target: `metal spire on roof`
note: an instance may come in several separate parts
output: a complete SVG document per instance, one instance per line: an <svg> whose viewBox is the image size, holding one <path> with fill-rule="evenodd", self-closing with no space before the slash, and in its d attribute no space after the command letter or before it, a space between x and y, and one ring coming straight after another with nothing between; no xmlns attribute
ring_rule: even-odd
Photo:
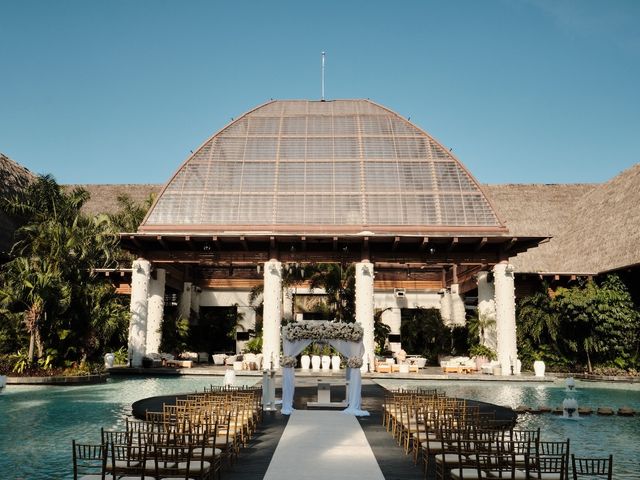
<svg viewBox="0 0 640 480"><path fill-rule="evenodd" d="M325 101L325 51L322 51L321 54L321 101Z"/></svg>

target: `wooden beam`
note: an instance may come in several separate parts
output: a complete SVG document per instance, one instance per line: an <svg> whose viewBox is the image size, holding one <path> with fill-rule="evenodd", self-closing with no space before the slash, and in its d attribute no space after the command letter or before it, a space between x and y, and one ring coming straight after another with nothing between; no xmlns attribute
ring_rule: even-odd
<svg viewBox="0 0 640 480"><path fill-rule="evenodd" d="M338 245L338 237L336 237L334 236L332 240L333 247L333 251L337 251Z"/></svg>
<svg viewBox="0 0 640 480"><path fill-rule="evenodd" d="M142 246L139 241L137 237L133 235L129 236L129 239L136 247L141 248L142 248Z"/></svg>
<svg viewBox="0 0 640 480"><path fill-rule="evenodd" d="M459 240L458 237L453 237L447 247L447 252L449 252L457 245Z"/></svg>
<svg viewBox="0 0 640 480"><path fill-rule="evenodd" d="M420 250L423 251L427 248L429 241L429 237L424 236L420 244Z"/></svg>
<svg viewBox="0 0 640 480"><path fill-rule="evenodd" d="M398 236L397 235L394 239L392 247L392 251L396 251L400 242L400 237Z"/></svg>
<svg viewBox="0 0 640 480"><path fill-rule="evenodd" d="M302 251L306 251L307 247L306 238L306 236L301 236L300 241L301 239L301 243Z"/></svg>
<svg viewBox="0 0 640 480"><path fill-rule="evenodd" d="M510 251L516 244L518 240L518 238L516 237L512 237L509 242L505 245L504 250L506 252Z"/></svg>
<svg viewBox="0 0 640 480"><path fill-rule="evenodd" d="M156 238L159 243L165 250L169 250L169 248L167 244L162 235L158 235Z"/></svg>
<svg viewBox="0 0 640 480"><path fill-rule="evenodd" d="M191 251L195 251L196 250L195 247L193 240L192 242L191 236L185 236L184 239L186 243Z"/></svg>
<svg viewBox="0 0 640 480"><path fill-rule="evenodd" d="M487 237L483 237L478 244L475 249L475 251L479 251L487 244L488 240L488 238Z"/></svg>
<svg viewBox="0 0 640 480"><path fill-rule="evenodd" d="M244 250L247 251L249 250L249 247L246 238L243 236L240 237L240 242Z"/></svg>

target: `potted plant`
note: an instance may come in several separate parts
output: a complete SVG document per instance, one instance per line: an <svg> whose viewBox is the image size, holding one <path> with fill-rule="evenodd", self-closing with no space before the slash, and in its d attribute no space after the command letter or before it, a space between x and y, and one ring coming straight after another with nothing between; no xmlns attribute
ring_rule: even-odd
<svg viewBox="0 0 640 480"><path fill-rule="evenodd" d="M309 370L311 363L311 355L310 357L311 350L310 346L308 346L302 351L301 362L301 368L304 370Z"/></svg>
<svg viewBox="0 0 640 480"><path fill-rule="evenodd" d="M476 365L476 370L480 371L482 366L488 363L493 360L497 360L497 355L494 350L485 345L479 344L474 344L469 350L469 356L475 359Z"/></svg>
<svg viewBox="0 0 640 480"><path fill-rule="evenodd" d="M542 356L540 352L535 352L534 355L534 360L533 364L534 372L536 377L544 377L546 368L544 361L542 360Z"/></svg>

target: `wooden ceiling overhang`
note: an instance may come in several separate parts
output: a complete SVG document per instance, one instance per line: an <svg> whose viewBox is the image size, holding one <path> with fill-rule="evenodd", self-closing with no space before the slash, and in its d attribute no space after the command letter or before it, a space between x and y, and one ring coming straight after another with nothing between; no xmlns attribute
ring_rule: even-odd
<svg viewBox="0 0 640 480"><path fill-rule="evenodd" d="M432 272L442 276L442 286L469 283L478 271L489 268L498 263L547 241L548 237L517 237L508 235L503 228L489 229L485 227L476 229L448 227L447 232L422 228L409 229L377 228L375 232L355 232L345 228L332 228L330 233L315 232L306 225L304 235L282 230L259 231L254 225L243 230L234 225L234 231L221 231L214 234L199 231L181 232L166 228L161 231L147 231L120 234L121 247L164 268L171 266L190 270L221 268L253 268L271 259L302 265L314 263L337 263L346 264L368 260L375 264L377 271L387 271L387 278L411 276L411 272Z"/></svg>

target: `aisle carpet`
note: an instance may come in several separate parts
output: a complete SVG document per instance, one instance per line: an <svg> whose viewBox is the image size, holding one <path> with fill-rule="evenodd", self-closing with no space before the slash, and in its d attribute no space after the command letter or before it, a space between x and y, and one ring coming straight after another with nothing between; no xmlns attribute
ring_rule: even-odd
<svg viewBox="0 0 640 480"><path fill-rule="evenodd" d="M334 478L363 480L385 480L381 470L362 429L356 417L337 411L295 410L290 417L264 478L266 480L279 480L290 478L305 480Z"/></svg>

